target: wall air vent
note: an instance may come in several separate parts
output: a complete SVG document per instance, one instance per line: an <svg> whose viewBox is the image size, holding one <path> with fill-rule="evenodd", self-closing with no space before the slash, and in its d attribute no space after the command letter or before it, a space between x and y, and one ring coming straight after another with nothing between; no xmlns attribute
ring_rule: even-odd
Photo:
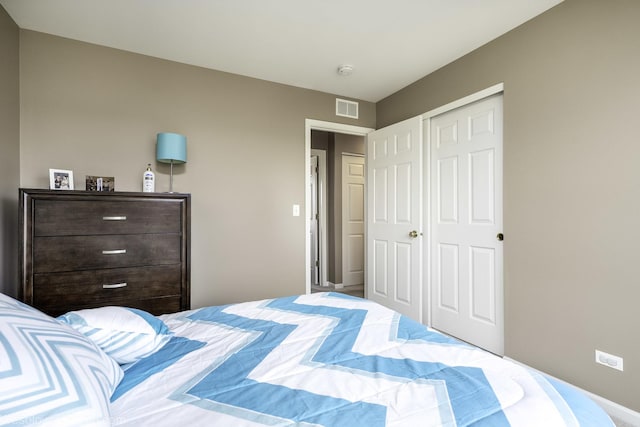
<svg viewBox="0 0 640 427"><path fill-rule="evenodd" d="M347 117L355 119L358 119L359 112L359 106L358 102L350 101L342 99L336 98L336 115L338 116Z"/></svg>

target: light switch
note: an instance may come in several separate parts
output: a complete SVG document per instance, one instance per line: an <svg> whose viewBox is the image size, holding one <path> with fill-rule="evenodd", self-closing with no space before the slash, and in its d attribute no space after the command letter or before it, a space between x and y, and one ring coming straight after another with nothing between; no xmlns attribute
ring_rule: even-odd
<svg viewBox="0 0 640 427"><path fill-rule="evenodd" d="M293 216L296 217L300 216L300 205L296 204L294 204L293 207Z"/></svg>

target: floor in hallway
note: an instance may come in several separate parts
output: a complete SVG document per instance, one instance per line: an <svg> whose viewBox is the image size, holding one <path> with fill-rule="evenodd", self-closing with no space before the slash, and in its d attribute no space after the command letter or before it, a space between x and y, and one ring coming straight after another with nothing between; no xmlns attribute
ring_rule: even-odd
<svg viewBox="0 0 640 427"><path fill-rule="evenodd" d="M364 298L364 285L360 285L350 286L345 287L336 289L332 286L317 286L313 285L311 291L312 293L319 292L338 292L343 293L362 298Z"/></svg>

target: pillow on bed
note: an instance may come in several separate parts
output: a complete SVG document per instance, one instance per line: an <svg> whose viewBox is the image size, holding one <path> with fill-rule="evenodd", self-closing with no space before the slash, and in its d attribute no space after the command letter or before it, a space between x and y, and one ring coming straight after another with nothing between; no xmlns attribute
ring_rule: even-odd
<svg viewBox="0 0 640 427"><path fill-rule="evenodd" d="M119 365L91 341L76 331L41 312L0 293L0 425L94 426L111 426L110 397L123 377L123 372Z"/></svg>
<svg viewBox="0 0 640 427"><path fill-rule="evenodd" d="M99 308L74 311L58 317L59 321L66 323L92 340L110 356L120 364L128 364L150 355L158 350L167 343L171 336L169 329L160 319L142 310L123 307L109 306Z"/></svg>

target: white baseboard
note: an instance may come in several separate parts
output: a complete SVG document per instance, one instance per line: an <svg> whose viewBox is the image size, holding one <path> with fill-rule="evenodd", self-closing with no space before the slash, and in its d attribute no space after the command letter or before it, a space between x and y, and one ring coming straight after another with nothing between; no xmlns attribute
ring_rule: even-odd
<svg viewBox="0 0 640 427"><path fill-rule="evenodd" d="M331 282L327 282L328 286L334 289L343 289L344 287L343 283L335 284Z"/></svg>
<svg viewBox="0 0 640 427"><path fill-rule="evenodd" d="M640 427L640 413L600 396L575 386L572 386L583 392L593 400L607 412L611 416L635 427Z"/></svg>
<svg viewBox="0 0 640 427"><path fill-rule="evenodd" d="M585 394L603 408L603 410L612 417L614 417L626 423L636 427L640 427L640 413L588 391L548 374L531 367L518 361L505 356L504 359L525 367L531 369L562 383L569 385Z"/></svg>

